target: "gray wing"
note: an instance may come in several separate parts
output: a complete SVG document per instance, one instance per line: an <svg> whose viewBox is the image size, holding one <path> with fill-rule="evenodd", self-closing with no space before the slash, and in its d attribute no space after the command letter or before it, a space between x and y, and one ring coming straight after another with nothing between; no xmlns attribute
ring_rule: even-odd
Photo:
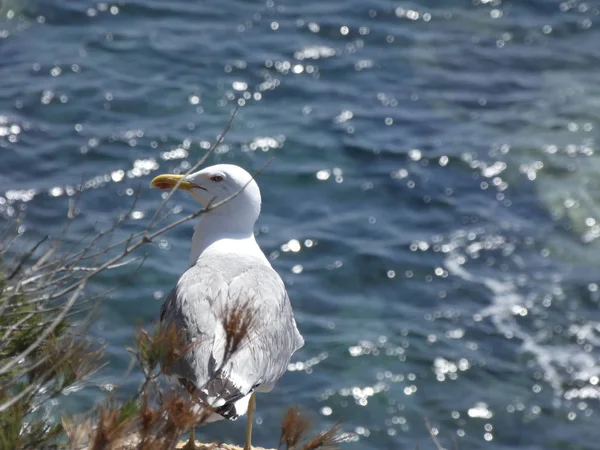
<svg viewBox="0 0 600 450"><path fill-rule="evenodd" d="M190 345L184 356L169 367L162 368L167 374L177 376L186 383L192 382L200 391L204 400L213 405L219 406L236 401L259 386L270 387L283 375L293 353L302 346L304 342L296 326L290 302L281 279L275 271L258 259L236 255L221 255L217 257L202 258L181 277L176 288L170 294L161 311L161 326L175 325ZM224 362L226 337L222 322L223 312L237 304L243 304L252 309L253 315L252 326L247 336L243 338L237 351Z"/></svg>

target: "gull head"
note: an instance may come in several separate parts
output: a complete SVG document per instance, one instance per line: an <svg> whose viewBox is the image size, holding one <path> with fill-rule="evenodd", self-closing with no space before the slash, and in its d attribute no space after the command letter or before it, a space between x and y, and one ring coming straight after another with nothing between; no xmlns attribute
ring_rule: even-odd
<svg viewBox="0 0 600 450"><path fill-rule="evenodd" d="M151 181L151 186L162 190L169 190L177 186L178 189L188 191L194 199L200 203L204 208L213 208L206 214L234 214L239 217L248 216L248 220L252 219L252 226L260 214L261 198L259 187L250 174L239 166L227 164L220 164L207 167L197 172L186 175L164 174L156 177Z"/></svg>

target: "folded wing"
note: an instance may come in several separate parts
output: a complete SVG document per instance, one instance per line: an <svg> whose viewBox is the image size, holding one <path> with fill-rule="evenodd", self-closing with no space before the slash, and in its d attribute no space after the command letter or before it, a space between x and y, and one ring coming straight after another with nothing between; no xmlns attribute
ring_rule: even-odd
<svg viewBox="0 0 600 450"><path fill-rule="evenodd" d="M201 402L216 408L217 412L227 418L234 418L245 413L249 394L257 389L263 391L270 390L285 371L293 353L303 345L303 340L297 329L290 303L281 278L272 268L256 258L222 254L214 257L203 257L181 277L176 288L170 294L161 311L161 327L174 326L181 334L187 346L184 356L168 367L163 367L164 372L178 377L189 391L193 391ZM243 329L245 324L249 326L233 343L230 330Z"/></svg>

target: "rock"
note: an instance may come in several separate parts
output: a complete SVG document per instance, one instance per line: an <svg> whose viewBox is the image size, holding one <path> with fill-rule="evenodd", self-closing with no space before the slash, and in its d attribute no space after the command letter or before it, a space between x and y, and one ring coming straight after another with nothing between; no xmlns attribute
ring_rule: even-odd
<svg viewBox="0 0 600 450"><path fill-rule="evenodd" d="M202 443L198 441L195 441L195 450L243 450L243 447L238 446L229 444L223 444L225 443L220 444L214 443L208 444ZM187 443L187 441L182 441L176 445L175 449L183 449ZM258 447L252 446L252 450L275 450L273 449L266 449L262 447Z"/></svg>

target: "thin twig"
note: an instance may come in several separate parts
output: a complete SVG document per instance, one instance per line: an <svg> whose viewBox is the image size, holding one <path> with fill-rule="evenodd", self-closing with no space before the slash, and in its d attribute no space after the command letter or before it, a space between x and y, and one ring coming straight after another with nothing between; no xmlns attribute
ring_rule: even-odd
<svg viewBox="0 0 600 450"><path fill-rule="evenodd" d="M50 236L44 236L38 243L33 246L33 248L28 251L21 259L17 266L13 271L6 279L10 281L17 273L19 273L23 266L29 259L33 253L37 250L37 248L45 242L49 237Z"/></svg>
<svg viewBox="0 0 600 450"><path fill-rule="evenodd" d="M73 305L85 287L88 279L83 280L77 289L70 297L61 311L52 322L41 334L35 342L31 344L28 348L12 358L0 368L0 375L3 375L13 368L22 359L26 357L40 345L54 330L62 320L68 311ZM6 403L0 406L0 412L4 411L7 408Z"/></svg>
<svg viewBox="0 0 600 450"><path fill-rule="evenodd" d="M221 143L233 124L233 121L239 109L239 105L236 105L227 124L224 129L213 144L201 159L184 174L187 175L196 171L208 158ZM165 197L148 225L147 230L150 231L158 218L159 214L162 210L167 202L185 179L181 178Z"/></svg>
<svg viewBox="0 0 600 450"><path fill-rule="evenodd" d="M427 417L425 417L424 421L427 429L435 445L437 450L444 450L444 449L439 442L435 434L433 433L432 428L429 422Z"/></svg>

